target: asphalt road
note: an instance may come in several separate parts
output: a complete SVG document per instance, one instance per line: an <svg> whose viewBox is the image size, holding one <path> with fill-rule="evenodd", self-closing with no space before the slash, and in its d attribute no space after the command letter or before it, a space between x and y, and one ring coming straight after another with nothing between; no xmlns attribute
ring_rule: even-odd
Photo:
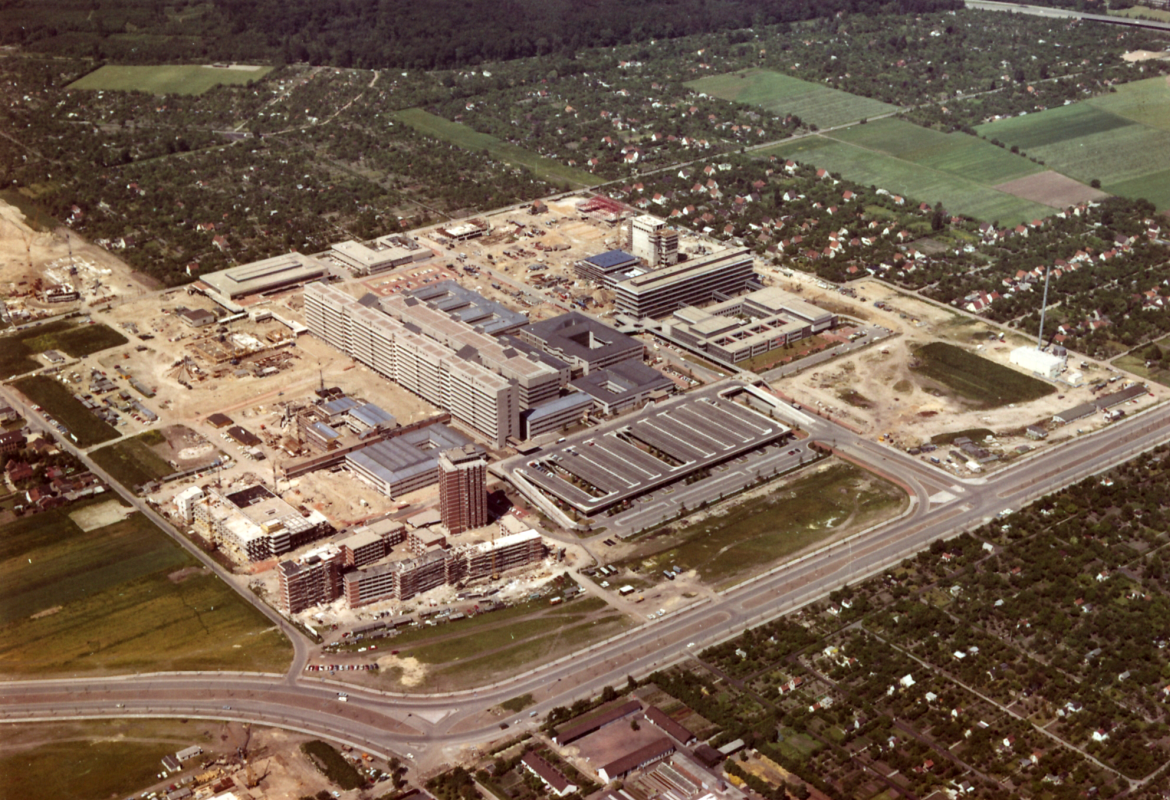
<svg viewBox="0 0 1170 800"><path fill-rule="evenodd" d="M502 701L531 692L538 714L625 681L628 675L640 676L740 633L743 629L799 607L844 584L878 573L938 539L956 535L1083 477L1111 467L1141 451L1170 440L1170 405L1135 415L1095 433L1037 453L986 479L957 479L903 453L852 434L827 421L791 412L813 439L902 482L911 494L912 504L902 517L775 569L741 585L528 672L477 690L433 695L408 695L373 691L303 675L303 643L298 648L298 660L286 675L253 675L234 673L163 674L99 678L84 676L58 680L9 682L0 687L0 722L71 718L140 716L230 718L286 727L348 743L383 756L399 755L422 767L444 764L446 747L481 744L501 735L500 723L532 725L528 714L506 716L494 710ZM337 691L348 692L349 702L338 701Z"/></svg>
<svg viewBox="0 0 1170 800"><path fill-rule="evenodd" d="M1073 18L1109 24L1165 30L1170 30L1170 23L1153 20L1143 20L1120 16L1112 16L1087 13L1065 8L1039 6L1002 2L993 2L989 0L965 0L966 7L977 10L1000 11L1055 18Z"/></svg>

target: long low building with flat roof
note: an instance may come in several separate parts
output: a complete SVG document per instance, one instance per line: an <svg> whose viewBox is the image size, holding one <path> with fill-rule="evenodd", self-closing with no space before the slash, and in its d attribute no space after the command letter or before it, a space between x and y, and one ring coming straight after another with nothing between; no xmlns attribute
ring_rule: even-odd
<svg viewBox="0 0 1170 800"><path fill-rule="evenodd" d="M594 515L666 485L678 482L699 471L711 468L791 435L792 429L750 406L774 401L757 388L736 382L708 387L648 406L636 413L572 435L534 454L512 457L496 464L493 469L531 497L550 495L585 516Z"/></svg>
<svg viewBox="0 0 1170 800"><path fill-rule="evenodd" d="M430 258L433 254L429 248L424 248L412 239L401 235L388 235L376 239L372 245L356 241L347 241L332 245L329 255L359 275L374 274Z"/></svg>
<svg viewBox="0 0 1170 800"><path fill-rule="evenodd" d="M832 328L836 324L837 316L805 301L791 293L775 287L770 287L701 308L689 306L677 310L662 325L663 333L729 363L736 363Z"/></svg>
<svg viewBox="0 0 1170 800"><path fill-rule="evenodd" d="M312 256L294 252L203 275L199 279L211 292L229 301L241 297L286 289L310 282L329 275L329 269L324 263Z"/></svg>
<svg viewBox="0 0 1170 800"><path fill-rule="evenodd" d="M737 295L747 290L755 278L753 258L747 248L738 248L709 255L696 257L672 266L652 270L619 282L614 286L616 311L640 318L660 318L684 306L700 305L720 298Z"/></svg>
<svg viewBox="0 0 1170 800"><path fill-rule="evenodd" d="M384 495L396 497L438 482L439 476L438 459L441 452L471 444L481 454L483 449L473 445L467 437L444 425L436 424L406 433L391 439L381 441L346 455L345 464L357 475Z"/></svg>

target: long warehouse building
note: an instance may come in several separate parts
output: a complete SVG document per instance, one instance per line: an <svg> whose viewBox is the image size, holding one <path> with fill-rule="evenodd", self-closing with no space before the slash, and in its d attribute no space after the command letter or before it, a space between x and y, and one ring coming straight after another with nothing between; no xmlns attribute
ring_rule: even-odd
<svg viewBox="0 0 1170 800"><path fill-rule="evenodd" d="M363 302L356 300L337 288L321 283L311 283L304 290L306 324L314 335L437 406L442 408L501 447L509 436L520 437L518 390L514 383L432 339L411 330L402 322ZM378 300L371 295L365 301L376 305Z"/></svg>
<svg viewBox="0 0 1170 800"><path fill-rule="evenodd" d="M744 247L688 260L673 266L652 270L619 282L615 286L616 310L639 318L660 318L681 307L701 305L714 300L739 294L749 289L754 277L754 262L749 251Z"/></svg>

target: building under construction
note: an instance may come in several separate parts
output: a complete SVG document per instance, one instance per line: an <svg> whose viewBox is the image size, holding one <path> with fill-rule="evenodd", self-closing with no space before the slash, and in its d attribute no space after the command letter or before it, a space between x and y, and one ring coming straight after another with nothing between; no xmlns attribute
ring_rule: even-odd
<svg viewBox="0 0 1170 800"><path fill-rule="evenodd" d="M313 510L303 513L261 485L255 485L226 496L209 487L204 497L194 504L194 529L208 540L229 552L240 561L259 561L277 556L334 533L335 529L320 512Z"/></svg>
<svg viewBox="0 0 1170 800"><path fill-rule="evenodd" d="M355 569L357 549L350 549L351 542L346 540L320 548L296 561L282 562L278 567L280 608L287 613L296 613L314 605L330 602L344 595L351 608L386 600L404 601L437 587L497 576L504 572L542 561L549 552L542 537L533 529L502 536L494 541L451 548L442 536L432 540L423 553L419 553L417 545L426 537L412 538L414 557ZM401 530L397 529L381 539L389 553L389 541L401 541Z"/></svg>

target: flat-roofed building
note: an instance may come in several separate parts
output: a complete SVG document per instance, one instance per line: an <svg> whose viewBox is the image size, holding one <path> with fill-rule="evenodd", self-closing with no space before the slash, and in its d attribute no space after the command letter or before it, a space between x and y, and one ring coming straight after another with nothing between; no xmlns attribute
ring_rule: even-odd
<svg viewBox="0 0 1170 800"><path fill-rule="evenodd" d="M299 253L290 253L200 276L200 282L222 298L229 300L250 295L274 292L307 283L329 275L328 266L312 256Z"/></svg>
<svg viewBox="0 0 1170 800"><path fill-rule="evenodd" d="M736 363L832 328L837 323L837 316L779 288L770 287L701 308L689 306L677 310L663 324L663 333L729 363Z"/></svg>
<svg viewBox="0 0 1170 800"><path fill-rule="evenodd" d="M487 464L475 447L451 448L441 453L438 459L440 494L440 511L443 524L452 535L488 524L486 481Z"/></svg>
<svg viewBox="0 0 1170 800"><path fill-rule="evenodd" d="M604 414L616 414L644 403L657 392L672 393L677 387L671 379L640 361L631 360L615 364L607 368L594 371L572 382L571 387L590 397L596 407Z"/></svg>
<svg viewBox="0 0 1170 800"><path fill-rule="evenodd" d="M754 262L747 248L739 248L690 259L676 265L654 270L619 282L614 286L616 311L640 318L660 318L683 306L704 304L714 300L741 294L749 288L754 278Z"/></svg>
<svg viewBox="0 0 1170 800"><path fill-rule="evenodd" d="M432 250L423 247L410 237L399 235L389 235L378 238L371 244L355 241L348 241L331 245L330 255L358 275L368 275L382 272L429 258L433 255Z"/></svg>
<svg viewBox="0 0 1170 800"><path fill-rule="evenodd" d="M482 457L484 451L458 432L442 424L436 424L402 434L391 439L379 441L345 456L345 464L360 478L387 496L396 497L438 482L439 478L438 460L442 451L469 446Z"/></svg>
<svg viewBox="0 0 1170 800"><path fill-rule="evenodd" d="M489 542L466 546L455 551L453 558L460 559L465 562L461 569L467 580L473 580L493 575L541 561L547 556L548 549L543 539L535 530L529 530L503 536Z"/></svg>
<svg viewBox="0 0 1170 800"><path fill-rule="evenodd" d="M232 553L238 558L253 561L260 561L288 552L308 543L333 533L334 529L319 511L312 510L305 514L290 505L263 486L258 484L229 495L222 495L213 489L208 489L206 497L194 505L194 528L211 541Z"/></svg>
<svg viewBox="0 0 1170 800"><path fill-rule="evenodd" d="M382 310L405 325L416 328L422 335L450 349L456 357L472 365L484 368L504 378L518 390L516 398L519 411L554 396L564 384L560 371L545 360L508 346L507 342L479 330L472 324L449 314L437 305L432 305L412 297L394 296L380 300ZM515 328L510 324L498 327L500 334Z"/></svg>
<svg viewBox="0 0 1170 800"><path fill-rule="evenodd" d="M523 436L529 439L548 433L554 432L581 421L595 405L591 395L584 392L576 391L522 412L521 421Z"/></svg>
<svg viewBox="0 0 1170 800"><path fill-rule="evenodd" d="M587 374L593 370L600 369L631 359L641 359L645 347L640 341L621 333L609 326L577 312L570 312L529 325L519 331L518 338L571 365L573 372Z"/></svg>
<svg viewBox="0 0 1170 800"><path fill-rule="evenodd" d="M442 312L452 319L465 324L482 333L495 336L517 330L529 322L527 314L511 310L499 303L489 300L478 293L462 286L452 279L419 287L406 294Z"/></svg>
<svg viewBox="0 0 1170 800"><path fill-rule="evenodd" d="M591 281L611 289L617 281L627 278L626 273L640 266L640 260L635 256L621 250L612 250L579 260L574 266L575 273L583 279Z"/></svg>
<svg viewBox="0 0 1170 800"><path fill-rule="evenodd" d="M334 287L314 282L305 288L305 317L309 328L316 336L432 403L446 410L500 447L509 436L519 436L519 424L516 386L506 377L468 358L470 351L456 349L419 332L415 310L422 309L445 324L458 327L464 333L482 338L487 346L502 349L492 339L411 298L389 307L383 305L371 294L358 301ZM390 314L391 309L407 309L408 322L403 322ZM518 359L538 367L534 362Z"/></svg>
<svg viewBox="0 0 1170 800"><path fill-rule="evenodd" d="M490 226L486 221L477 218L458 224L449 224L436 229L437 235L453 241L464 241L484 235L491 230Z"/></svg>
<svg viewBox="0 0 1170 800"><path fill-rule="evenodd" d="M378 561L390 553L393 547L405 541L405 525L388 517L364 523L349 530L346 536L336 542L343 554L343 563L348 567L363 567Z"/></svg>

